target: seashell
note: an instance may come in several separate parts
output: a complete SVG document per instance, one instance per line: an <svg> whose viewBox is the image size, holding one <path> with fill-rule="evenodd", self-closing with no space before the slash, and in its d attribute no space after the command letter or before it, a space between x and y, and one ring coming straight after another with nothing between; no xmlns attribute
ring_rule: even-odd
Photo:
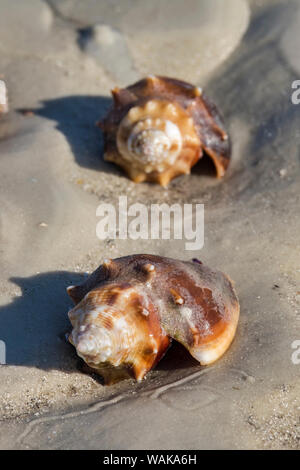
<svg viewBox="0 0 300 470"><path fill-rule="evenodd" d="M111 383L123 378L132 376L139 381L154 367L166 352L173 339L179 342L203 365L208 365L222 356L232 342L236 331L239 315L239 304L231 281L226 275L197 262L188 262L152 255L134 255L106 261L80 286L71 286L66 290L76 305L68 313L73 329L69 336L69 341L75 346L77 353L91 368L104 377L105 383Z"/></svg>
<svg viewBox="0 0 300 470"><path fill-rule="evenodd" d="M8 108L7 91L6 86L4 81L2 80L0 80L0 114L8 112Z"/></svg>
<svg viewBox="0 0 300 470"><path fill-rule="evenodd" d="M189 174L191 168L203 155L203 150L211 157L215 165L218 178L223 176L229 164L231 150L229 137L224 129L222 119L215 106L208 99L201 89L183 81L164 77L149 76L124 89L115 88L112 92L114 103L112 108L99 126L103 130L105 147L104 158L121 166L134 182L151 181L165 186L175 177L181 174Z"/></svg>

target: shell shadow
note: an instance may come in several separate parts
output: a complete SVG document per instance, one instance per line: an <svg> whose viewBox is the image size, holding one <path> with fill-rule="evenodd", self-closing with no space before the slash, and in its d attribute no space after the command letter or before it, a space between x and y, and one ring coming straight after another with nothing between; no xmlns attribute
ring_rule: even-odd
<svg viewBox="0 0 300 470"><path fill-rule="evenodd" d="M0 337L6 346L6 365L29 366L45 369L76 370L77 366L77 356L71 345L66 342L64 335L70 328L67 312L72 304L65 290L68 285L82 282L84 276L78 273L63 271L48 272L25 278L17 277L9 279L21 288L22 294L14 298L11 303L0 307Z"/></svg>
<svg viewBox="0 0 300 470"><path fill-rule="evenodd" d="M34 110L35 114L42 117L56 122L56 128L64 134L70 146L75 159L80 166L96 170L114 174L125 174L118 166L104 161L103 156L103 135L96 123L104 117L112 104L112 99L104 96L96 96L74 95L55 99L46 100L42 101L42 107ZM204 153L203 157L197 163L192 170L193 173L208 176L215 178L216 171L213 163L210 157ZM27 109L20 109L19 112L26 113Z"/></svg>
<svg viewBox="0 0 300 470"><path fill-rule="evenodd" d="M44 100L41 107L34 110L34 114L56 122L56 127L66 138L69 144L75 159L78 164L83 167L109 173L119 174L119 171L115 165L108 163L103 160L103 139L101 130L96 125L97 121L101 120L107 112L112 102L110 98L103 96L75 95L54 99ZM20 108L19 112L24 113L26 110Z"/></svg>
<svg viewBox="0 0 300 470"><path fill-rule="evenodd" d="M70 285L79 284L83 282L85 274L65 271L55 271L35 275L30 277L14 277L9 280L21 288L22 294L14 298L11 303L0 307L0 338L6 345L6 365L34 367L45 370L55 369L72 372L92 373L85 366L83 361L79 359L73 347L65 340L65 333L69 331L71 326L67 314L68 310L74 305L66 292L66 287ZM155 368L161 371L166 370L173 371L191 368L198 364L181 345L174 341L166 355ZM101 378L93 374L94 379L101 383Z"/></svg>

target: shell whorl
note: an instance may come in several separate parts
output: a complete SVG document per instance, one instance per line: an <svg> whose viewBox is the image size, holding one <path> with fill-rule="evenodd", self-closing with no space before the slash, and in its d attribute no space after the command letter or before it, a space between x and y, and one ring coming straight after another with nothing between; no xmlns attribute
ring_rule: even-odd
<svg viewBox="0 0 300 470"><path fill-rule="evenodd" d="M177 160L180 156L184 147L188 146L198 148L199 144L199 139L193 124L193 120L176 103L160 100L149 100L144 105L132 107L128 112L121 122L117 132L117 147L120 154L136 171L148 173L160 173L167 171L175 165ZM181 166L183 171L188 171L189 167L183 163Z"/></svg>
<svg viewBox="0 0 300 470"><path fill-rule="evenodd" d="M88 294L87 298L83 302L81 306L72 310L69 314L73 327L71 338L72 343L76 348L79 355L90 364L96 366L100 363L110 361L117 367L122 360L127 359L126 351L128 350L129 342L130 338L128 334L130 324L126 318L121 316L119 312L114 308L104 304L99 305L95 304L91 306L91 298L94 294ZM123 335L119 334L123 329ZM118 337L120 341L117 341Z"/></svg>
<svg viewBox="0 0 300 470"><path fill-rule="evenodd" d="M127 142L127 146L128 152L133 161L139 166L139 162L145 165L145 171L149 172L154 170L163 171L168 164L173 164L181 150L182 144L182 139L181 134L177 126L169 120L163 122L160 118L154 119L150 117L140 121L133 127ZM120 144L118 149L122 148ZM126 159L126 155L123 155Z"/></svg>
<svg viewBox="0 0 300 470"><path fill-rule="evenodd" d="M159 324L157 317L153 316L153 306L143 301L137 289L129 285L116 284L90 291L80 303L71 310L68 315L73 327L69 340L76 348L78 354L88 365L96 370L100 369L101 374L105 372L109 382L112 376L109 369L125 368L132 369L136 379L141 380L145 374L154 364L169 344L169 340Z"/></svg>

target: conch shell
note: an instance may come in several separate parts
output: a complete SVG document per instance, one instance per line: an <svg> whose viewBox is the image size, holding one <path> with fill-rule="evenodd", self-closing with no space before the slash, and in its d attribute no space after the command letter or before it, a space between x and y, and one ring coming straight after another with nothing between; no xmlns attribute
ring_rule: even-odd
<svg viewBox="0 0 300 470"><path fill-rule="evenodd" d="M71 286L66 290L76 305L68 313L73 329L69 336L69 340L75 347L79 356L109 384L122 378L132 376L139 381L157 364L169 347L172 339L179 342L203 365L207 365L217 360L227 349L235 336L239 315L239 303L232 284L228 277L222 273L211 269L198 262L186 262L153 255L134 255L106 261L80 286Z"/></svg>
<svg viewBox="0 0 300 470"><path fill-rule="evenodd" d="M203 155L203 150L211 157L215 165L218 178L223 176L229 164L230 154L230 143L228 135L224 129L222 120L216 108L203 93L201 89L185 82L170 78L153 76L149 76L124 89L115 88L112 92L114 103L112 108L99 126L104 132L105 151L104 158L121 166L134 182L153 181L165 186L175 177L181 174L189 174L191 168Z"/></svg>

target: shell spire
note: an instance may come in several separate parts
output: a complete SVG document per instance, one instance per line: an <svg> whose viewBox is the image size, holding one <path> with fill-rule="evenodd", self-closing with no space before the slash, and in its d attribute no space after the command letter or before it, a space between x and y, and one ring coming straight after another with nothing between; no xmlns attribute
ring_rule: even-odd
<svg viewBox="0 0 300 470"><path fill-rule="evenodd" d="M215 106L206 97L200 88L179 80L152 75L124 89L114 88L112 92L114 103L112 108L104 119L99 125L104 133L105 149L105 160L113 162L122 167L134 182L153 181L165 186L175 177L181 174L189 174L191 168L202 156L204 151L211 157L215 165L218 177L223 177L228 166L230 157L230 144L228 135L224 129L222 120Z"/></svg>
<svg viewBox="0 0 300 470"><path fill-rule="evenodd" d="M73 328L68 339L75 347L79 356L93 369L104 377L106 383L112 383L122 378L133 377L139 381L155 366L165 353L174 339L184 345L191 355L203 365L207 365L215 361L225 353L233 339L236 331L239 315L239 303L232 284L227 276L202 264L182 261L151 255L133 255L109 261L108 270L106 260L82 285L69 288L68 292L76 304L68 314Z"/></svg>

